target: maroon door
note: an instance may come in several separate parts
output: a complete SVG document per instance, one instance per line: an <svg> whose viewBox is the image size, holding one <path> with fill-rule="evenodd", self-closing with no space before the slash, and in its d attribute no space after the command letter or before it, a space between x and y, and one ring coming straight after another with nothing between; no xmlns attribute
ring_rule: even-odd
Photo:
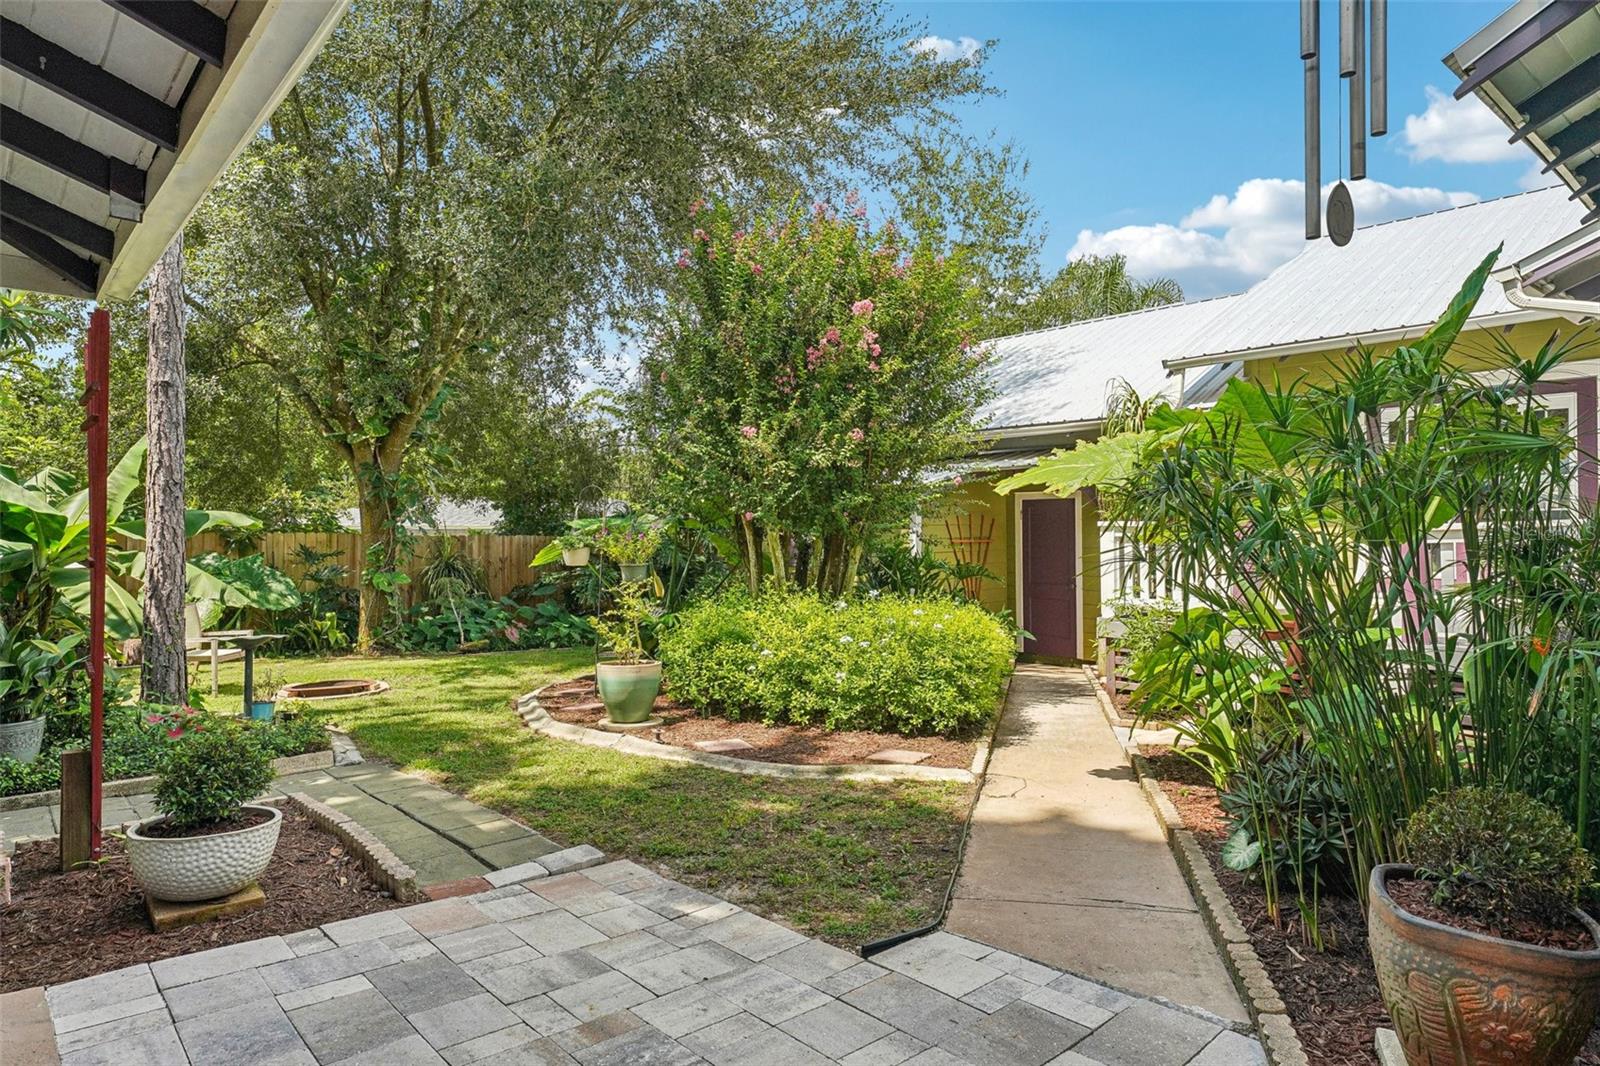
<svg viewBox="0 0 1600 1066"><path fill-rule="evenodd" d="M1023 643L1026 653L1077 659L1081 657L1077 620L1078 598L1076 504L1071 499L1039 498L1021 501L1022 532L1022 627L1033 635Z"/></svg>

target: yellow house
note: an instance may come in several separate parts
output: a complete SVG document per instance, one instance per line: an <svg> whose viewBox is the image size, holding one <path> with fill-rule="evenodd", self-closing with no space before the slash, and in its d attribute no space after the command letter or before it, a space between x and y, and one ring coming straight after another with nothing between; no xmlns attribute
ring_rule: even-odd
<svg viewBox="0 0 1600 1066"><path fill-rule="evenodd" d="M1333 364L1361 344L1383 352L1428 330L1475 265L1499 245L1502 268L1480 298L1457 347L1463 359L1488 365L1501 342L1529 355L1557 331L1567 336L1600 311L1566 295L1533 295L1525 287L1531 273L1600 238L1600 222L1581 223L1588 206L1558 186L1359 229L1345 248L1319 240L1244 293L1071 324L994 341L996 398L984 412L991 444L968 462L962 478L921 523L924 543L943 558L982 564L996 576L977 591L986 607L1010 610L1030 636L1020 650L1047 658L1092 658L1103 601L1129 590L1115 531L1101 527L1092 490L1065 500L1025 490L1002 497L992 487L998 475L1013 473L1049 450L1097 436L1110 392L1124 382L1142 396L1165 395L1177 404L1196 405L1212 402L1231 377L1288 384L1325 377ZM1592 349L1554 371L1538 400L1570 425L1579 444L1572 466L1578 492L1592 502L1597 496L1596 378L1600 373L1600 350Z"/></svg>

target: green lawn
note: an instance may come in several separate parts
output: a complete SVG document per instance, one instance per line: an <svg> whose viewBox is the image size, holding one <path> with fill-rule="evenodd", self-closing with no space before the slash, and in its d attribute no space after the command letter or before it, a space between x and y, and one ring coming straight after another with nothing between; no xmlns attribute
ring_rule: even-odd
<svg viewBox="0 0 1600 1066"><path fill-rule="evenodd" d="M948 879L971 786L927 783L877 784L772 780L629 756L546 738L523 728L510 707L511 698L551 681L587 671L591 661L585 652L540 651L496 654L272 661L290 682L351 676L386 679L393 689L383 697L314 705L319 713L351 732L364 753L422 773L484 805L498 808L562 843L590 843L615 856L633 859L820 936L850 946L924 923L932 917ZM240 666L224 666L222 691L212 705L232 709L240 698ZM210 674L203 669L196 683L207 688Z"/></svg>

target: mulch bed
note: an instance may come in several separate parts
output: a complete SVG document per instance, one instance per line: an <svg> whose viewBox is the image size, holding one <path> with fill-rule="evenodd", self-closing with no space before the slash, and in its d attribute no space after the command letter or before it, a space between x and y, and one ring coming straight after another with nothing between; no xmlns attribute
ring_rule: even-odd
<svg viewBox="0 0 1600 1066"><path fill-rule="evenodd" d="M274 862L259 881L268 902L251 911L161 933L150 930L141 890L133 878L120 840L107 837L101 863L62 874L55 840L20 843L13 854L13 901L0 907L0 992L65 982L131 965L263 937L297 932L329 922L396 907L398 903L378 888L338 839L321 829L295 807L286 805Z"/></svg>
<svg viewBox="0 0 1600 1066"><path fill-rule="evenodd" d="M830 731L814 726L768 725L758 721L737 721L701 712L681 704L664 694L654 703L654 714L664 719L661 727L639 731L640 735L660 743L692 749L697 741L739 739L751 744L753 749L718 753L737 758L769 762L811 765L835 765L865 763L870 755L890 748L928 753L929 757L916 765L969 769L977 746L977 738L910 737L897 734L866 731ZM592 675L545 688L539 702L554 719L570 724L593 727L606 718Z"/></svg>
<svg viewBox="0 0 1600 1066"><path fill-rule="evenodd" d="M1152 746L1142 749L1163 788L1199 842L1285 1004L1312 1066L1378 1066L1372 1038L1377 1027L1390 1027L1366 945L1365 915L1357 896L1328 894L1322 899L1321 928L1327 949L1318 954L1303 943L1301 924L1289 888L1280 893L1282 926L1269 918L1260 886L1221 863L1220 850L1228 834L1228 820L1207 775L1189 760L1165 747ZM1600 1029L1597 1025L1578 1060L1579 1066L1600 1066Z"/></svg>

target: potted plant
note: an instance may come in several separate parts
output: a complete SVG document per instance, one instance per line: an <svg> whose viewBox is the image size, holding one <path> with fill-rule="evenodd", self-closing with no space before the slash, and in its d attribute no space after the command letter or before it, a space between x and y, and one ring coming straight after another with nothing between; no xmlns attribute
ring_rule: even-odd
<svg viewBox="0 0 1600 1066"><path fill-rule="evenodd" d="M555 543L559 547L563 564L569 567L581 567L587 565L590 559L592 537L588 532L575 532L565 533L557 538Z"/></svg>
<svg viewBox="0 0 1600 1066"><path fill-rule="evenodd" d="M648 524L634 524L630 523L604 528L599 541L600 550L618 564L622 581L627 582L643 581L648 575L650 562L661 545L662 533L660 529Z"/></svg>
<svg viewBox="0 0 1600 1066"><path fill-rule="evenodd" d="M1555 812L1527 796L1498 789L1464 788L1435 796L1412 819L1403 836L1412 865L1381 864L1371 872L1368 909L1369 944L1383 998L1409 1065L1515 1063L1519 1066L1571 1066L1600 1009L1600 925L1576 906L1581 892L1590 885L1595 868L1573 832Z"/></svg>
<svg viewBox="0 0 1600 1066"><path fill-rule="evenodd" d="M205 721L191 712L172 731L175 735L162 758L155 798L161 816L128 826L126 848L133 875L152 898L181 902L224 897L256 881L270 864L280 832L282 814L275 807L247 802L263 793L272 780L271 758L243 725L220 720Z"/></svg>
<svg viewBox="0 0 1600 1066"><path fill-rule="evenodd" d="M653 606L647 594L646 584L641 581L624 583L613 590L614 606L603 616L589 619L601 641L611 647L614 658L596 663L597 689L611 721L620 724L638 724L649 720L653 703L661 687L662 669L660 662L645 658L642 631L643 620L653 614Z"/></svg>
<svg viewBox="0 0 1600 1066"><path fill-rule="evenodd" d="M262 668L253 674L249 718L256 720L269 720L273 718L278 692L283 688L284 676L274 670Z"/></svg>
<svg viewBox="0 0 1600 1066"><path fill-rule="evenodd" d="M25 764L35 761L41 748L46 726L46 708L53 685L81 660L74 652L82 638L75 633L56 643L37 638L23 639L20 630L10 629L0 622L0 757L8 757Z"/></svg>

